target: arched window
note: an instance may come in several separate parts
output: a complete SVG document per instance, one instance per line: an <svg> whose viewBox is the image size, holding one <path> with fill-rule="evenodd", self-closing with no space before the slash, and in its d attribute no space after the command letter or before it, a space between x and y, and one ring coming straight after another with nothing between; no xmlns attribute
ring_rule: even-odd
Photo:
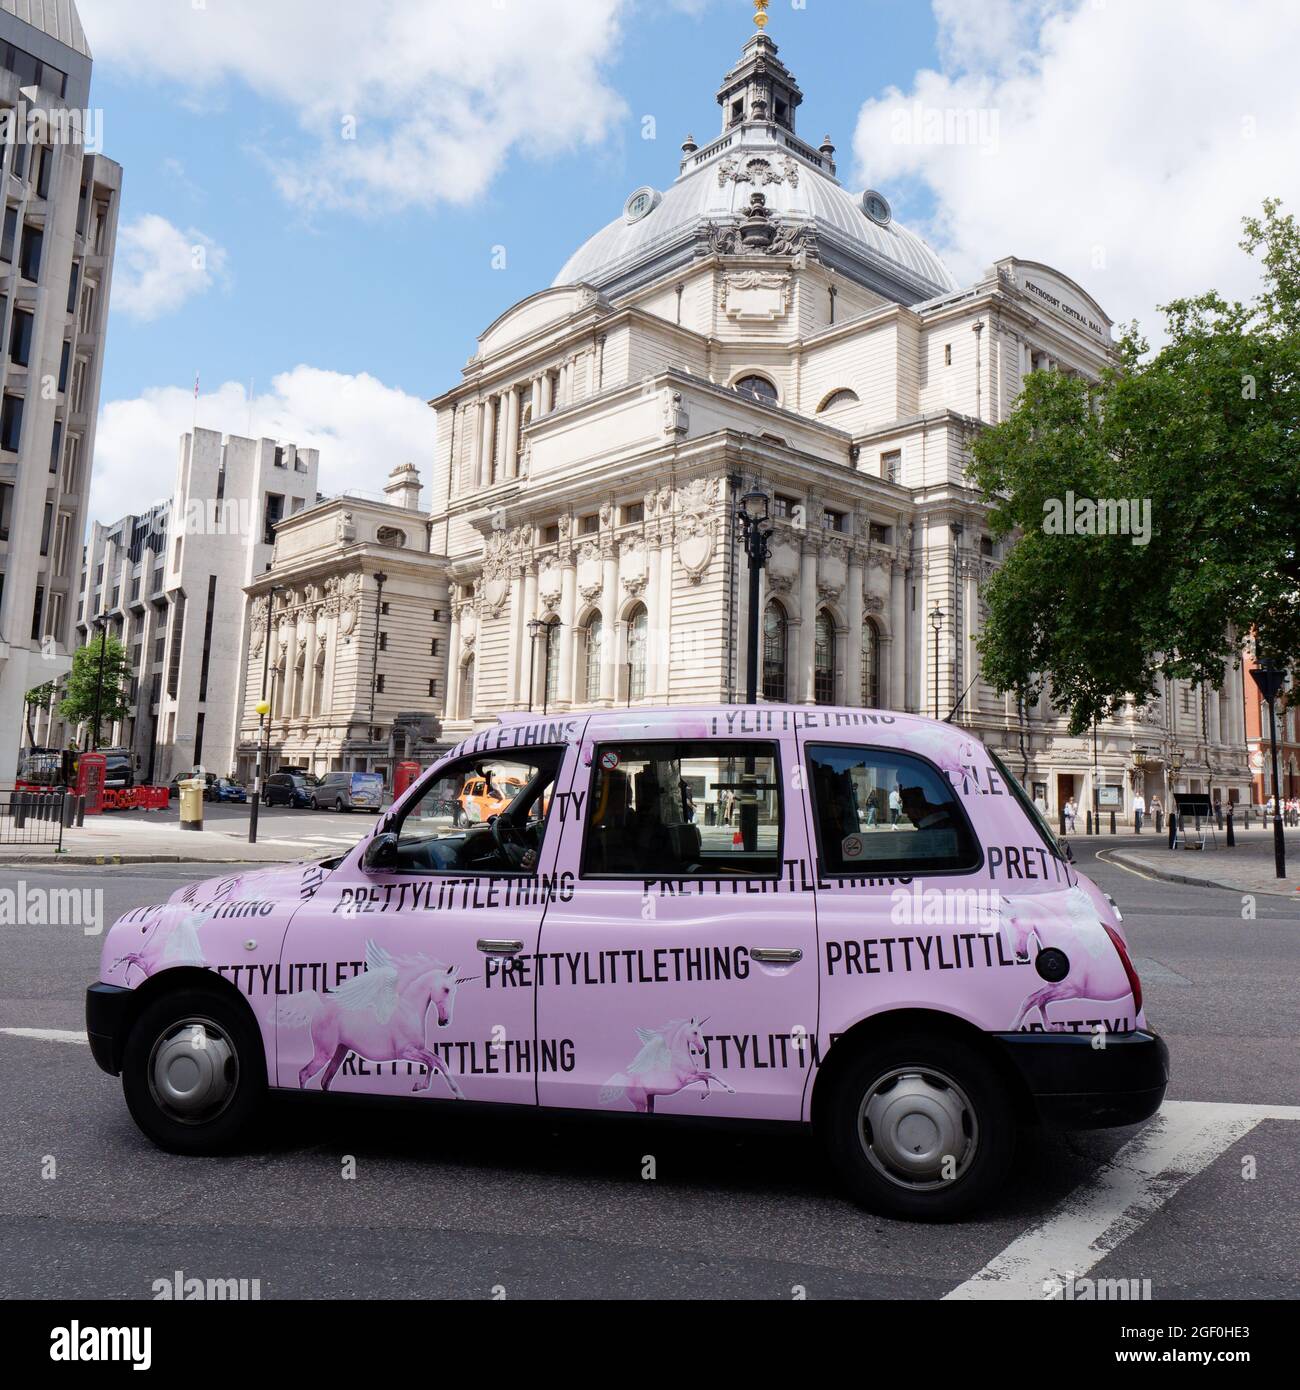
<svg viewBox="0 0 1300 1390"><path fill-rule="evenodd" d="M458 703L458 713L461 718L468 718L473 714L475 691L475 658L471 656L462 664L460 676L460 697Z"/></svg>
<svg viewBox="0 0 1300 1390"><path fill-rule="evenodd" d="M314 675L311 694L311 715L319 715L321 711L325 681L326 653L326 646L322 643L318 648L314 665Z"/></svg>
<svg viewBox="0 0 1300 1390"><path fill-rule="evenodd" d="M646 691L648 645L648 612L644 605L639 605L628 618L628 699L644 698Z"/></svg>
<svg viewBox="0 0 1300 1390"><path fill-rule="evenodd" d="M817 704L833 704L835 700L835 671L836 637L834 621L825 609L818 613L815 624L814 647L814 699Z"/></svg>
<svg viewBox="0 0 1300 1390"><path fill-rule="evenodd" d="M861 694L863 706L870 709L880 708L880 631L874 620L867 618L863 623L862 638Z"/></svg>
<svg viewBox="0 0 1300 1390"><path fill-rule="evenodd" d="M856 393L849 388L836 390L827 397L818 408L818 414L859 403L859 398Z"/></svg>
<svg viewBox="0 0 1300 1390"><path fill-rule="evenodd" d="M558 679L560 667L560 642L561 624L557 618L547 622L545 638L544 708L548 708L556 702L558 691Z"/></svg>
<svg viewBox="0 0 1300 1390"><path fill-rule="evenodd" d="M601 691L601 673L603 642L603 625L600 612L596 612L590 616L585 626L585 699L587 703L594 703L599 700Z"/></svg>
<svg viewBox="0 0 1300 1390"><path fill-rule="evenodd" d="M762 693L766 699L783 702L787 699L787 673L788 623L784 608L778 601L769 601L763 616L762 681Z"/></svg>
<svg viewBox="0 0 1300 1390"><path fill-rule="evenodd" d="M377 543L386 546L397 548L405 547L407 542L406 534L398 528L389 526L383 526L377 529L376 537Z"/></svg>
<svg viewBox="0 0 1300 1390"><path fill-rule="evenodd" d="M776 388L770 380L758 375L747 375L736 382L733 389L738 393L765 403L775 404L779 403L779 396Z"/></svg>
<svg viewBox="0 0 1300 1390"><path fill-rule="evenodd" d="M305 663L306 653L305 648L299 651L295 665L292 704L292 713L294 717L300 716L302 712L305 683L306 664Z"/></svg>

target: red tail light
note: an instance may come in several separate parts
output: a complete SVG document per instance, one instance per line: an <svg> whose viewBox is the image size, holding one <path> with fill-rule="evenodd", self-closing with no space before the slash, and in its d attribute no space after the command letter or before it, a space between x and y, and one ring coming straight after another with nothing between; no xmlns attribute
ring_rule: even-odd
<svg viewBox="0 0 1300 1390"><path fill-rule="evenodd" d="M1131 960L1125 944L1118 932L1106 924L1102 924L1116 949L1124 969L1134 1001L1135 1015L1141 1012L1143 1005L1143 999L1141 982Z"/></svg>

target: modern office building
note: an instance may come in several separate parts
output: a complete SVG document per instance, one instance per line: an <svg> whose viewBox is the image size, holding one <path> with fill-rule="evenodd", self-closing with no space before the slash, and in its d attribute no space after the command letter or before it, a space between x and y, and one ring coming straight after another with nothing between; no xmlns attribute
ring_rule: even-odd
<svg viewBox="0 0 1300 1390"><path fill-rule="evenodd" d="M12 782L20 747L26 744L25 692L67 673L74 638L74 609L93 451L122 177L121 167L86 147L99 122L90 105L92 57L72 0L0 0L0 187L3 191L3 220L0 229L0 785Z"/></svg>
<svg viewBox="0 0 1300 1390"><path fill-rule="evenodd" d="M198 428L182 436L174 495L142 516L128 516L109 527L94 525L86 550L76 617L80 645L94 642L103 624L126 645L130 659L132 709L125 719L102 732L101 743L133 750L140 780L158 784L199 764L224 776L233 770L249 637L245 588L270 566L277 525L317 504L318 452L267 439L254 440Z"/></svg>

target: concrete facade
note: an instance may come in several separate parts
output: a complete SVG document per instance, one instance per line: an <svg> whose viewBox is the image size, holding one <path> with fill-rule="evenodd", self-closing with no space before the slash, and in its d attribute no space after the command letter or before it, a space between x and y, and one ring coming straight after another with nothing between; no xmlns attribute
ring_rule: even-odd
<svg viewBox="0 0 1300 1390"><path fill-rule="evenodd" d="M140 781L160 783L198 764L225 776L235 767L239 714L249 643L244 589L271 565L276 526L317 503L318 452L269 439L254 440L198 428L182 436L173 497L143 515L124 518L110 527L93 526L87 549L76 621L82 644L92 644L103 621L131 654L133 706L127 718L104 730L101 743L134 751Z"/></svg>
<svg viewBox="0 0 1300 1390"><path fill-rule="evenodd" d="M74 608L93 452L122 177L120 166L85 147L92 61L74 6L64 0L60 4L23 8L27 18L0 7L0 51L11 66L0 67L0 115L10 136L0 148L0 185L4 190L3 226L0 233L0 603L0 784L12 783L20 748L26 745L25 691L66 674L75 634Z"/></svg>

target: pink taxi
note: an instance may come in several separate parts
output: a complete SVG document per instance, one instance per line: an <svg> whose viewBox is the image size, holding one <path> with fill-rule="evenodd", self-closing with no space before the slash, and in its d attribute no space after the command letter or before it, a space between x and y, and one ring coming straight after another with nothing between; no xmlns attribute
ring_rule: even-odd
<svg viewBox="0 0 1300 1390"><path fill-rule="evenodd" d="M297 1091L813 1124L851 1194L874 1210L910 1217L952 1217L985 1200L1008 1172L1019 1124L1034 1119L1071 1128L1131 1124L1155 1112L1167 1086L1168 1051L1148 1025L1117 910L1075 866L1003 763L960 728L911 716L851 709L767 706L598 712L548 720L511 715L454 748L379 818L371 834L342 858L211 878L123 915L106 935L99 979L87 992L88 1034L97 1063L122 1079L126 1102L139 1127L161 1147L189 1154L225 1149L246 1131L270 1092ZM506 811L470 826L454 812L467 778L520 783Z"/></svg>

